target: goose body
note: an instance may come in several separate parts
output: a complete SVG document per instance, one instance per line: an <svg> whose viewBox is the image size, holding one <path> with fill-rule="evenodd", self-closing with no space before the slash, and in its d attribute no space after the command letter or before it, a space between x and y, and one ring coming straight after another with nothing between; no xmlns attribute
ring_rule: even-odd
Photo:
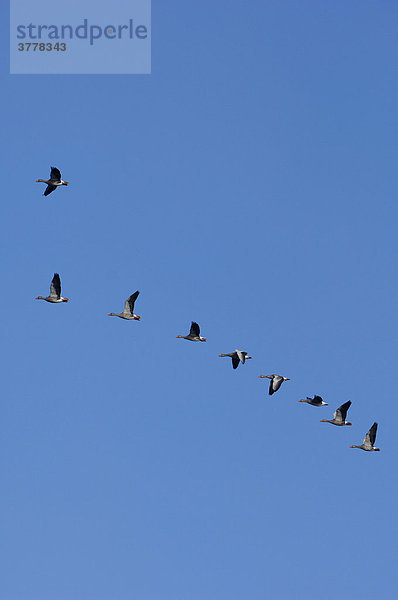
<svg viewBox="0 0 398 600"><path fill-rule="evenodd" d="M266 378L270 379L269 391L269 395L271 395L278 391L284 381L286 381L290 380L290 378L286 378L282 376L275 374L271 374L273 375L260 375L257 377L262 378Z"/></svg>
<svg viewBox="0 0 398 600"><path fill-rule="evenodd" d="M348 401L341 405L335 412L332 420L323 419L319 422L326 422L338 426L351 426L353 423L345 421L347 413L352 401Z"/></svg>
<svg viewBox="0 0 398 600"><path fill-rule="evenodd" d="M176 336L176 338L182 338L191 341L203 341L201 342L207 341L205 337L200 336L200 328L198 324L198 323L192 321L189 334L185 336L179 335Z"/></svg>
<svg viewBox="0 0 398 600"><path fill-rule="evenodd" d="M375 421L367 433L361 445L351 445L350 448L356 448L361 449L367 451L380 451L380 448L375 447L374 445L376 438L376 434L378 425Z"/></svg>
<svg viewBox="0 0 398 600"><path fill-rule="evenodd" d="M63 185L67 186L69 182L61 180L61 174L58 168L54 167L51 167L50 177L48 180L40 179L36 180L36 182L42 182L47 184L47 187L44 192L43 196L48 196L52 192L59 186Z"/></svg>
<svg viewBox="0 0 398 600"><path fill-rule="evenodd" d="M139 293L138 289L136 292L132 294L126 299L123 312L121 313L109 313L108 316L116 316L123 319L128 320L139 320L142 318L138 315L134 315L134 305Z"/></svg>
<svg viewBox="0 0 398 600"><path fill-rule="evenodd" d="M53 303L68 302L69 299L61 296L61 284L60 277L58 273L54 273L54 275L50 287L50 295L46 297L39 296L34 299L42 299L48 302Z"/></svg>
<svg viewBox="0 0 398 600"><path fill-rule="evenodd" d="M320 396L316 395L315 394L313 398L306 397L306 399L301 399L297 401L307 403L313 406L319 407L323 406L327 406L327 403L323 401L323 400Z"/></svg>
<svg viewBox="0 0 398 600"><path fill-rule="evenodd" d="M234 352L226 354L220 354L219 357L229 357L232 359L232 363L233 369L237 369L237 368L239 364L240 363L244 364L246 360L254 358L252 357L247 355L247 353L243 351L236 349Z"/></svg>

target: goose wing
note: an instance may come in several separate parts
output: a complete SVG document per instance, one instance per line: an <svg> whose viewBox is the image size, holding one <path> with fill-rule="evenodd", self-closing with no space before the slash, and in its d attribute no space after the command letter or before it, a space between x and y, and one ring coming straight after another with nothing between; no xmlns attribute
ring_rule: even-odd
<svg viewBox="0 0 398 600"><path fill-rule="evenodd" d="M236 369L238 367L240 360L240 359L237 352L235 352L231 354L232 362L233 369Z"/></svg>
<svg viewBox="0 0 398 600"><path fill-rule="evenodd" d="M50 184L48 184L45 190L43 195L46 196L47 196L56 189L57 186Z"/></svg>
<svg viewBox="0 0 398 600"><path fill-rule="evenodd" d="M246 358L247 352L241 351L237 349L236 348L235 352L238 358L243 365L244 363Z"/></svg>
<svg viewBox="0 0 398 600"><path fill-rule="evenodd" d="M372 448L374 445L376 439L376 435L378 424L375 422L365 436L365 437L363 441L363 445L368 449Z"/></svg>
<svg viewBox="0 0 398 600"><path fill-rule="evenodd" d="M199 337L200 335L200 328L198 324L198 323L192 321L191 324L190 331L189 335Z"/></svg>
<svg viewBox="0 0 398 600"><path fill-rule="evenodd" d="M50 287L50 296L53 297L60 298L61 294L61 286L60 277L58 273L54 273L54 274Z"/></svg>
<svg viewBox="0 0 398 600"><path fill-rule="evenodd" d="M125 301L124 312L124 313L132 315L134 314L134 308L135 302L139 294L139 291L134 292L136 293L131 294L127 300Z"/></svg>
<svg viewBox="0 0 398 600"><path fill-rule="evenodd" d="M61 173L59 169L55 167L51 167L50 178L53 181L61 181Z"/></svg>
<svg viewBox="0 0 398 600"><path fill-rule="evenodd" d="M278 391L283 381L283 377L278 375L273 375L271 381L270 379L270 384L269 393L271 396L274 392Z"/></svg>
<svg viewBox="0 0 398 600"><path fill-rule="evenodd" d="M346 419L347 412L351 404L351 401L347 401L347 402L343 404L335 411L334 416L335 420L340 422L344 422Z"/></svg>

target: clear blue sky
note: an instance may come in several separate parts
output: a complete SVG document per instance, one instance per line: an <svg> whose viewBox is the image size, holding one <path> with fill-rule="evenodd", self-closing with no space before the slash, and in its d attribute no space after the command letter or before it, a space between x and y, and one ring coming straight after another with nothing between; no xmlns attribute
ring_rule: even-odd
<svg viewBox="0 0 398 600"><path fill-rule="evenodd" d="M8 76L8 13L2 4L3 175L2 214L4 346L0 428L1 600L357 600L395 600L397 591L397 371L396 367L397 135L397 5L388 1L199 1L152 2L152 76ZM45 198L36 178L47 178L50 164L58 166L70 185ZM54 270L60 273L68 304L52 305L32 299L46 294ZM126 322L106 315L121 310L126 297L138 288L142 292L135 306L142 322ZM380 454L350 450L376 419ZM351 429L318 423L349 399ZM257 374L275 372L291 378L272 399ZM229 360L216 357L237 347L256 358L234 372ZM190 320L197 320L209 342L198 345L174 338L188 331ZM320 393L330 406L320 409L297 403L299 397Z"/></svg>

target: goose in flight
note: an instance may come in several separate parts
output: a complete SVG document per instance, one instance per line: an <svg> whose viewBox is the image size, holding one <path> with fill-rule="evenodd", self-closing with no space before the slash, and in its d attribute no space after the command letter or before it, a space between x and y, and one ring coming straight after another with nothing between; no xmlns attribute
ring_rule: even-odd
<svg viewBox="0 0 398 600"><path fill-rule="evenodd" d="M319 422L325 422L330 423L337 426L351 426L353 423L345 421L347 413L352 401L348 401L341 405L334 413L332 420L323 419Z"/></svg>
<svg viewBox="0 0 398 600"><path fill-rule="evenodd" d="M319 407L323 406L327 406L327 402L326 404L321 397L315 394L313 398L306 397L306 399L301 399L297 401L307 403L313 406Z"/></svg>
<svg viewBox="0 0 398 600"><path fill-rule="evenodd" d="M56 187L64 185L67 186L69 182L61 180L61 174L58 168L54 167L51 167L50 177L48 180L40 179L36 180L36 182L42 182L47 184L46 188L43 195L47 196L56 189Z"/></svg>
<svg viewBox="0 0 398 600"><path fill-rule="evenodd" d="M130 320L140 320L141 316L134 314L134 305L137 298L139 294L139 291L134 292L136 293L131 294L125 302L124 309L122 313L109 313L108 316L116 316L123 319Z"/></svg>
<svg viewBox="0 0 398 600"><path fill-rule="evenodd" d="M350 448L358 448L367 451L380 451L380 448L374 447L374 445L376 438L376 434L378 425L375 421L367 433L361 445L351 445Z"/></svg>
<svg viewBox="0 0 398 600"><path fill-rule="evenodd" d="M284 381L286 381L290 380L290 378L286 378L282 376L274 374L270 375L260 375L257 377L262 378L266 378L270 379L269 391L269 395L271 395L277 391L278 391Z"/></svg>
<svg viewBox="0 0 398 600"><path fill-rule="evenodd" d="M219 357L231 357L232 359L232 363L233 369L237 368L240 362L244 364L246 359L252 359L253 357L247 355L247 353L243 351L236 349L234 352L226 354L219 354Z"/></svg>
<svg viewBox="0 0 398 600"><path fill-rule="evenodd" d="M191 341L206 341L206 338L200 336L200 328L198 324L198 323L192 321L191 324L190 332L187 336L177 335L176 338L182 338Z"/></svg>
<svg viewBox="0 0 398 600"><path fill-rule="evenodd" d="M69 299L61 296L61 284L60 277L58 273L54 273L54 275L50 287L50 295L46 297L39 296L34 299L42 299L48 302L53 303L68 302Z"/></svg>

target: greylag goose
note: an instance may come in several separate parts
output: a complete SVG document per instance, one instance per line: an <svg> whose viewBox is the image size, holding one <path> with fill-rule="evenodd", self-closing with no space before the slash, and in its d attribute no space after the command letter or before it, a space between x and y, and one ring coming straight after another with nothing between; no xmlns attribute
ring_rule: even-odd
<svg viewBox="0 0 398 600"><path fill-rule="evenodd" d="M351 426L353 423L345 421L347 413L352 401L348 401L341 405L334 413L332 420L323 419L319 422L326 422L338 426Z"/></svg>
<svg viewBox="0 0 398 600"><path fill-rule="evenodd" d="M109 313L108 316L116 316L123 319L130 320L140 320L141 316L134 314L134 305L137 298L139 294L139 291L134 292L136 293L131 294L125 302L124 309L122 313Z"/></svg>
<svg viewBox="0 0 398 600"><path fill-rule="evenodd" d="M67 186L69 182L61 180L61 174L58 168L54 167L51 167L50 177L48 180L40 179L36 180L36 182L42 182L47 184L46 188L43 195L48 196L52 192L59 186L63 185Z"/></svg>
<svg viewBox="0 0 398 600"><path fill-rule="evenodd" d="M378 425L375 421L367 433L361 445L351 445L350 448L358 448L367 451L380 451L380 448L374 447L374 445L376 438L376 434Z"/></svg>
<svg viewBox="0 0 398 600"><path fill-rule="evenodd" d="M278 391L284 381L286 381L290 380L290 378L286 378L282 376L274 374L270 375L260 375L257 377L262 378L266 378L270 379L269 391L269 395L271 395L277 391Z"/></svg>
<svg viewBox="0 0 398 600"><path fill-rule="evenodd" d="M327 402L326 404L321 397L315 394L313 398L306 397L306 399L301 399L297 401L307 403L313 406L319 407L323 406L327 406Z"/></svg>
<svg viewBox="0 0 398 600"><path fill-rule="evenodd" d="M53 303L68 302L69 299L61 296L61 284L60 277L58 273L54 273L54 275L50 287L50 295L46 297L39 296L34 299L42 299L48 302Z"/></svg>
<svg viewBox="0 0 398 600"><path fill-rule="evenodd" d="M182 338L191 341L206 341L206 338L200 336L200 328L198 324L198 323L192 321L191 324L190 332L187 336L177 335L176 338Z"/></svg>
<svg viewBox="0 0 398 600"><path fill-rule="evenodd" d="M236 349L234 352L226 354L219 354L219 357L229 357L232 359L232 363L233 369L237 368L240 362L244 364L246 359L252 359L253 357L247 355L247 353L243 351Z"/></svg>

